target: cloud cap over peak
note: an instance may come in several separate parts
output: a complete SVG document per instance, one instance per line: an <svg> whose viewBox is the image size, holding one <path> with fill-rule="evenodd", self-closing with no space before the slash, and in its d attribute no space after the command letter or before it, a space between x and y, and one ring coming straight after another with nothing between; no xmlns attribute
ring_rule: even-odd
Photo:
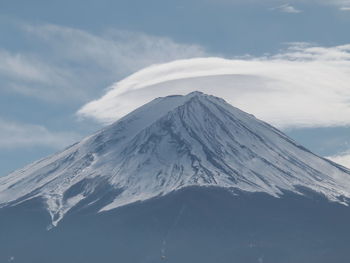
<svg viewBox="0 0 350 263"><path fill-rule="evenodd" d="M179 60L168 63L151 66L137 72L111 86L103 97L86 104L79 110L78 115L86 117L91 117L101 122L111 123L134 109L151 100L155 97L176 94L186 94L192 91L198 90L224 98L233 105L281 128L298 127L318 127L350 125L350 57L349 46L325 47L318 47L300 43L296 43L284 52L273 56L242 59L226 59L213 57Z"/></svg>

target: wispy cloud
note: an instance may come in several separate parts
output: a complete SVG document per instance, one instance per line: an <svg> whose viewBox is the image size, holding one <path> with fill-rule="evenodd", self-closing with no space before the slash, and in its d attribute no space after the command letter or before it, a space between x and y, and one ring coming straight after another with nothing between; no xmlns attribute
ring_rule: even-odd
<svg viewBox="0 0 350 263"><path fill-rule="evenodd" d="M0 95L14 94L37 99L62 103L66 105L70 104L80 105L98 96L108 83L113 83L116 79L120 79L142 68L155 63L162 63L176 59L202 56L206 53L203 48L197 45L185 44L178 43L170 38L148 35L143 33L115 30L111 30L98 34L93 34L83 30L53 25L25 25L21 24L17 27L21 35L25 34L27 41L33 41L35 48L20 52L12 51L0 47ZM13 121L6 121L0 118L0 148L15 148L41 146L58 149L80 138L79 134L67 132L52 131L43 126Z"/></svg>
<svg viewBox="0 0 350 263"><path fill-rule="evenodd" d="M218 3L218 1L222 3L239 4L252 4L256 3L268 5L273 5L277 6L269 9L272 10L278 10L282 12L291 13L297 13L304 12L300 9L295 7L296 6L312 5L313 6L331 6L341 9L339 10L347 11L350 6L350 0L289 0L287 4L285 0L263 0L265 1L257 0L206 0L213 2Z"/></svg>
<svg viewBox="0 0 350 263"><path fill-rule="evenodd" d="M337 8L342 11L349 11L350 9L350 0L293 0L290 2L295 3L303 3L316 5L333 6Z"/></svg>
<svg viewBox="0 0 350 263"><path fill-rule="evenodd" d="M151 64L162 63L176 59L202 56L206 53L203 48L197 45L185 44L178 43L169 38L149 35L143 33L114 30L110 30L101 34L94 34L78 29L53 25L21 25L20 28L39 48L27 52L15 53L4 49L0 50L0 92L15 92L27 96L37 97L41 99L67 102L68 101L85 101L99 94L103 86Z"/></svg>
<svg viewBox="0 0 350 263"><path fill-rule="evenodd" d="M106 70L111 71L119 75L129 73L153 63L160 63L171 60L203 55L205 53L202 47L196 45L175 43L171 38L163 37L153 36L142 33L117 30L110 30L101 35L92 34L82 30L53 25L42 25L40 26L24 26L25 30L31 34L35 35L46 41L59 55L61 59L63 57L68 60L88 63L88 62L96 64Z"/></svg>
<svg viewBox="0 0 350 263"><path fill-rule="evenodd" d="M78 111L79 116L91 117L103 122L112 122L127 113L157 96L163 96L173 94L185 94L194 90L199 90L225 98L228 102L269 122L279 127L316 127L350 125L350 119L350 45L331 47L312 46L302 43L294 43L289 49L277 55L257 58L241 59L203 58L176 61L160 65L155 65L144 69L111 86L106 94L101 98L87 104Z"/></svg>
<svg viewBox="0 0 350 263"><path fill-rule="evenodd" d="M294 7L297 6L307 5L310 6L310 5L317 6L333 6L338 8L341 7L349 7L350 5L350 0L263 0L265 1L257 0L205 0L212 2L216 4L220 3L239 4L239 5L244 4L261 4L273 6L277 6L273 8L270 9L275 9L276 11L279 7L281 11L284 9L288 12L289 11L291 11L291 13L295 13L293 9L297 10L298 11L303 11Z"/></svg>
<svg viewBox="0 0 350 263"><path fill-rule="evenodd" d="M59 96L64 99L70 96L78 96L75 89L71 89L75 83L73 82L74 77L68 69L61 68L53 64L47 63L44 58L32 54L12 53L8 51L0 49L0 73L1 79L0 92L14 92L25 95L41 98L52 99L56 99L58 94Z"/></svg>
<svg viewBox="0 0 350 263"><path fill-rule="evenodd" d="M343 154L327 157L327 158L348 168L350 169L350 153L348 152L344 152L346 153L341 153Z"/></svg>
<svg viewBox="0 0 350 263"><path fill-rule="evenodd" d="M27 124L4 120L0 118L0 149L10 149L28 147L38 146L42 146L54 149L59 149L76 141L81 137L80 135L72 132L56 132L48 130L46 127L39 125Z"/></svg>
<svg viewBox="0 0 350 263"><path fill-rule="evenodd" d="M294 14L301 13L302 11L289 4L285 4L278 6L270 9L273 10L274 10L285 13L289 13Z"/></svg>
<svg viewBox="0 0 350 263"><path fill-rule="evenodd" d="M342 7L346 7L350 6L350 0L322 0L323 3L330 5L334 5Z"/></svg>

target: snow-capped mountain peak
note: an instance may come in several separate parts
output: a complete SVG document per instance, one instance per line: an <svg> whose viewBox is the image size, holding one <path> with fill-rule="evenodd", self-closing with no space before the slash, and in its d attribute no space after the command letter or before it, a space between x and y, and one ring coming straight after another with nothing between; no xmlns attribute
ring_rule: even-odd
<svg viewBox="0 0 350 263"><path fill-rule="evenodd" d="M87 205L101 201L101 211L105 211L138 201L146 200L157 196L161 196L188 186L215 186L253 192L265 192L277 197L285 191L300 193L300 188L306 188L323 194L332 201L343 202L343 197L350 197L350 171L315 155L293 141L275 128L228 104L224 100L198 92L193 92L185 96L170 96L156 99L132 112L113 124L61 152L39 161L0 179L0 202L2 206L13 205L37 197L43 198L55 225L71 209L85 200Z"/></svg>

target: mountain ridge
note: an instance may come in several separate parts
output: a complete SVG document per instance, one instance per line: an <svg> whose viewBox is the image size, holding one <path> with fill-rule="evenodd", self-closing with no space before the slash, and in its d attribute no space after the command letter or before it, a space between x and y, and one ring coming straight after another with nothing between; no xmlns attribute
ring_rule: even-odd
<svg viewBox="0 0 350 263"><path fill-rule="evenodd" d="M37 197L42 197L52 218L53 225L57 225L64 215L83 200L92 195L97 188L107 186L115 190L115 200L102 206L99 211L106 211L131 203L165 195L188 186L213 186L227 188L235 188L250 192L265 192L278 198L285 190L303 194L298 188L303 187L324 194L329 200L347 204L343 199L350 197L350 171L310 152L270 125L257 119L251 115L231 106L222 99L195 91L185 96L178 95L155 99L137 109L111 125L56 154L32 164L5 177L0 179L0 206L13 205Z"/></svg>

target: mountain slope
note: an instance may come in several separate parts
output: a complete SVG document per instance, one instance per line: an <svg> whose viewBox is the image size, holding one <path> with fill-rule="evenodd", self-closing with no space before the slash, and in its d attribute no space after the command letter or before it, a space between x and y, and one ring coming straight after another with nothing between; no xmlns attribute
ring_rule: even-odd
<svg viewBox="0 0 350 263"><path fill-rule="evenodd" d="M99 211L107 211L131 203L165 195L177 190L191 186L212 186L250 192L263 192L277 197L288 191L301 194L307 189L323 194L330 200L345 203L350 196L350 171L329 161L319 157L308 151L271 126L240 110L231 106L221 99L197 92L182 96L172 96L156 99L134 111L115 123L59 153L37 162L0 179L0 205L4 207L19 204L24 201L39 197L43 199L55 226L72 208L82 205L86 207L99 203Z"/></svg>
<svg viewBox="0 0 350 263"><path fill-rule="evenodd" d="M349 228L350 212L349 207L333 202L329 202L321 196L310 193L303 196L287 192L279 198L263 193L236 192L235 196L226 189L215 187L188 187L164 196L150 199L143 202L135 203L105 212L96 214L96 204L84 209L76 207L69 211L57 226L47 231L46 227L51 221L50 217L41 207L39 200L32 199L17 206L0 209L0 262L34 263L92 263L101 262L112 263L116 262L131 263L191 263L195 262L208 263L226 263L231 262L254 263L327 263L331 262L347 263L349 258L350 226Z"/></svg>

